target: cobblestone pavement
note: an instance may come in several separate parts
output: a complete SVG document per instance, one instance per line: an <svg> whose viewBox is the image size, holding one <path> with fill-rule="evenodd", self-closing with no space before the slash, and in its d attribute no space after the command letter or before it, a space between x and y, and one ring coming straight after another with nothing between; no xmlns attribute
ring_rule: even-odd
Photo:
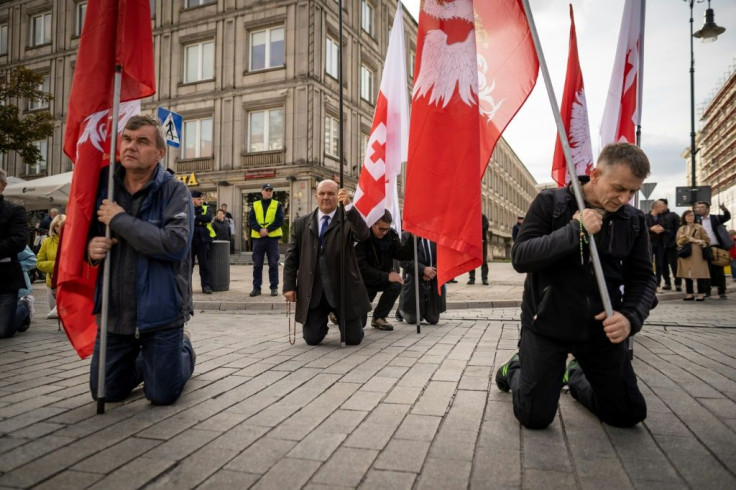
<svg viewBox="0 0 736 490"><path fill-rule="evenodd" d="M196 315L189 325L198 357L195 373L180 400L171 407L151 407L138 388L125 403L108 404L106 413L98 416L88 391L89 360L79 360L53 320L35 320L30 330L0 342L0 488L252 488L275 489L306 488L438 488L736 488L736 295L732 301L710 300L704 303L662 302L634 344L635 367L650 410L646 422L626 431L603 425L566 394L562 394L558 415L550 428L542 431L523 430L513 416L510 395L499 391L492 380L493 373L514 351L519 333L518 308L451 309L436 326L424 325L419 335L413 326L398 324L392 333L368 328L361 346L341 348L335 327L322 346L309 347L299 338L293 347L287 341L287 320L282 310L208 311ZM49 309L38 300L38 319Z"/></svg>

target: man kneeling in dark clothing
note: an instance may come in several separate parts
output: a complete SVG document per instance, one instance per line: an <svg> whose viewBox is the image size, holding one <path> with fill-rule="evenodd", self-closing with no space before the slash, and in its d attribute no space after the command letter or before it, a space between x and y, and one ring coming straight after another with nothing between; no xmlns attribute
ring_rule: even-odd
<svg viewBox="0 0 736 490"><path fill-rule="evenodd" d="M381 330L393 330L393 326L386 320L401 292L403 280L400 274L394 270L393 260L410 260L413 255L413 249L410 245L402 244L398 233L390 226L393 220L390 213L387 209L384 214L371 228L371 237L355 246L359 268L371 303L379 291L382 291L378 304L374 310L371 326ZM367 314L363 321L364 327L367 322Z"/></svg>
<svg viewBox="0 0 736 490"><path fill-rule="evenodd" d="M527 273L522 303L520 351L498 370L495 381L502 391L512 391L514 412L521 424L530 429L544 429L554 420L562 386L567 382L572 396L607 424L618 427L632 427L646 418L646 403L638 387L625 340L639 331L655 302L656 281L653 273L644 214L627 204L650 172L648 159L641 149L626 143L605 146L588 180L581 177L586 208L580 213L570 187L543 191L533 201L512 250L512 264L519 273ZM587 243L591 239L595 240L613 309L613 315L606 318L595 277ZM573 353L574 359L564 368L568 353Z"/></svg>

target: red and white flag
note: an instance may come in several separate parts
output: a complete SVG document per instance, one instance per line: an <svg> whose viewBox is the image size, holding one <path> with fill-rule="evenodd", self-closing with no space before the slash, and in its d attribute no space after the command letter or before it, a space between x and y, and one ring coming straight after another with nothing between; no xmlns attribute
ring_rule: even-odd
<svg viewBox="0 0 736 490"><path fill-rule="evenodd" d="M624 7L618 44L611 80L607 96L600 133L602 145L618 142L627 142L635 144L635 129L641 122L641 116L643 69L645 5L645 0L626 0Z"/></svg>
<svg viewBox="0 0 736 490"><path fill-rule="evenodd" d="M95 208L100 172L102 168L109 165L111 114L113 102L113 84L116 65L122 65L121 101L119 123L120 132L129 117L139 112L140 99L155 94L155 81L150 7L149 0L97 0L88 4L80 40L69 103L64 140L64 152L75 164L67 212L57 284L57 305L60 318L70 340L82 359L92 354L97 329L93 313L96 271L85 262L87 237Z"/></svg>
<svg viewBox="0 0 736 490"><path fill-rule="evenodd" d="M392 227L401 234L401 217L398 197L397 180L401 171L401 163L407 160L408 148L408 128L409 116L405 59L403 15L403 6L399 1L390 37L371 131L367 144L363 165L355 195L355 206L370 227L383 215L385 210L389 210L393 218Z"/></svg>
<svg viewBox="0 0 736 490"><path fill-rule="evenodd" d="M588 113L582 73L580 67L572 5L570 3L570 17L571 21L567 72L560 111L568 138L572 158L572 162L576 169L576 175L589 175L594 163L590 133ZM559 136L557 136L552 169L552 177L557 183L559 187L563 187L570 179L566 167L566 162Z"/></svg>
<svg viewBox="0 0 736 490"><path fill-rule="evenodd" d="M473 0L425 0L420 11L411 120L403 226L410 232L437 242L438 278L440 284L482 264L480 183L498 138L524 102L536 83L539 66L524 10L519 0L477 0L474 5Z"/></svg>

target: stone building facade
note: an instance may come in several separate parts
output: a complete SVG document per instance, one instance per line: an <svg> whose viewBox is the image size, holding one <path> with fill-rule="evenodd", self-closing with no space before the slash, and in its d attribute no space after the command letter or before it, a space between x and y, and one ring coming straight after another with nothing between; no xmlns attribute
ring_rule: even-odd
<svg viewBox="0 0 736 490"><path fill-rule="evenodd" d="M210 204L226 203L236 222L236 250L248 250L247 215L252 201L259 198L262 184L273 184L276 198L284 203L287 228L295 218L313 210L315 183L339 175L338 8L337 0L151 0L157 93L142 103L143 112L155 114L159 106L183 116L179 149L170 147L164 164L191 187L201 190ZM79 36L86 11L86 0L0 0L0 64L21 64L46 75L42 88L52 93L54 100L42 106L31 101L17 101L24 111L50 110L56 120L53 137L37 143L47 158L29 166L13 154L0 155L1 163L11 174L26 179L68 171L73 167L62 151L64 124ZM396 5L393 0L343 0L344 148L345 187L355 188L362 165ZM500 141L483 183L483 210L492 222L494 256L506 256L511 228L533 198L534 181L504 140ZM409 13L404 11L406 62L409 77L407 91L411 89L417 25ZM399 194L403 196L403 182L399 182Z"/></svg>

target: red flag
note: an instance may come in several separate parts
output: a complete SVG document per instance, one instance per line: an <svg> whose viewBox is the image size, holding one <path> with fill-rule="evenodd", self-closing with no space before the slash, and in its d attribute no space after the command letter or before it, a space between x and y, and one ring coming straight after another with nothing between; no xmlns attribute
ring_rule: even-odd
<svg viewBox="0 0 736 490"><path fill-rule="evenodd" d="M526 99L536 82L538 63L525 14L519 0L481 0L473 4L472 0L426 0L422 5L418 27L414 93L411 118L404 216L404 228L438 243L438 279L440 284L482 264L480 183L498 138Z"/></svg>
<svg viewBox="0 0 736 490"><path fill-rule="evenodd" d="M393 218L391 226L401 233L401 218L398 198L397 179L401 171L401 163L407 159L408 139L408 102L404 42L403 7L399 1L392 29L383 71L382 79L375 110L373 123L355 196L355 206L370 227L389 209Z"/></svg>
<svg viewBox="0 0 736 490"><path fill-rule="evenodd" d="M645 0L626 0L624 8L617 50L600 132L602 145L623 141L635 144L635 126L641 123L641 86L643 78L643 44Z"/></svg>
<svg viewBox="0 0 736 490"><path fill-rule="evenodd" d="M57 304L59 315L68 337L82 359L92 353L97 329L93 313L96 269L88 266L85 260L86 243L97 194L100 170L109 163L109 140L115 66L119 64L122 68L121 102L133 101L155 94L152 32L149 0L97 0L88 4L80 40L70 97L64 141L64 151L75 164L68 206L58 279ZM129 117L138 112L140 102L128 102L120 105L120 129Z"/></svg>
<svg viewBox="0 0 736 490"><path fill-rule="evenodd" d="M570 147L573 163L576 169L576 175L589 175L593 165L593 158L587 106L582 73L580 67L577 46L576 33L573 14L573 8L570 3L570 15L571 21L569 47L569 53L566 78L560 110ZM566 163L559 136L557 136L552 169L552 177L557 183L559 187L563 187L569 180L569 175L566 169Z"/></svg>

